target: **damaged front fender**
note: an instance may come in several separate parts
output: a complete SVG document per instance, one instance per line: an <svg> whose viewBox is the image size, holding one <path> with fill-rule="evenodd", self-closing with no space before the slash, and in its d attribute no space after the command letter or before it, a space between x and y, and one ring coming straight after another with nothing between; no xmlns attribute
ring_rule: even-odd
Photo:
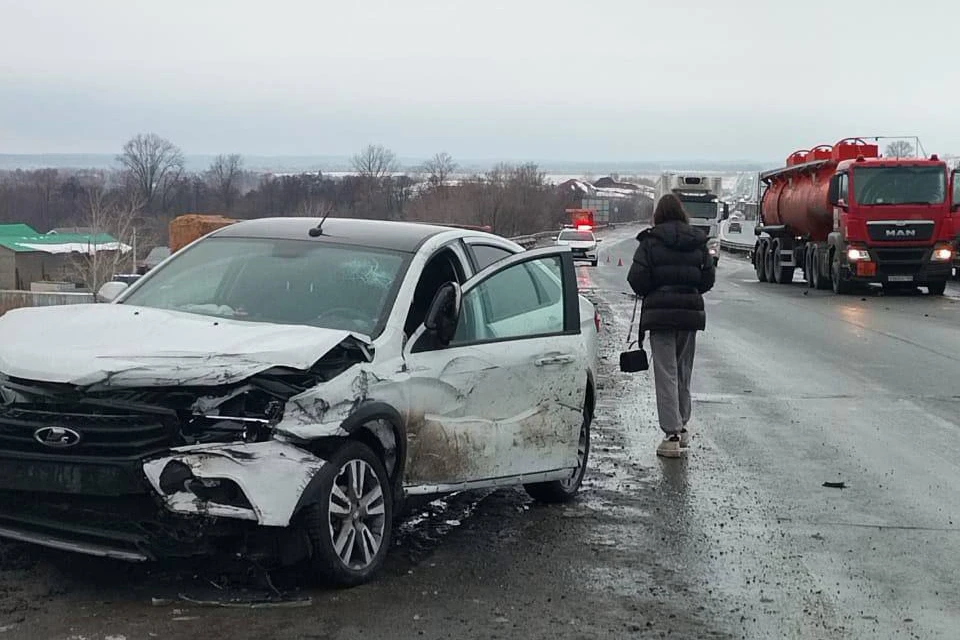
<svg viewBox="0 0 960 640"><path fill-rule="evenodd" d="M144 463L143 470L150 483L170 511L180 514L206 515L256 521L259 525L283 527L289 525L302 494L313 478L324 465L325 461L290 443L273 440L268 442L200 445L176 448L169 455Z"/></svg>
<svg viewBox="0 0 960 640"><path fill-rule="evenodd" d="M275 427L276 432L298 440L307 441L325 437L349 435L349 426L364 407L373 402L383 403L398 408L407 405L399 382L408 376L400 374L388 378L373 372L368 365L355 365L337 377L288 400L282 419Z"/></svg>

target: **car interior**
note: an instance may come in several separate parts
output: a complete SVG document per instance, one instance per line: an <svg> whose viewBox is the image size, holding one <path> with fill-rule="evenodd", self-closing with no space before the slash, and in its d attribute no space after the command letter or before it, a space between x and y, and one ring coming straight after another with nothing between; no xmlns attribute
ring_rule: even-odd
<svg viewBox="0 0 960 640"><path fill-rule="evenodd" d="M431 258L425 266L415 290L404 328L405 335L409 338L424 321L431 303L440 287L445 283L453 281L462 285L466 278L458 259L451 249L443 249Z"/></svg>

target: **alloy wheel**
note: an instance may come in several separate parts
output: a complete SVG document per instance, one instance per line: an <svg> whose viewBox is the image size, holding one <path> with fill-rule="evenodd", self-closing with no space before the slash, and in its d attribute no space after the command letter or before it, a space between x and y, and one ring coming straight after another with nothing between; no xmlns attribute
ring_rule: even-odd
<svg viewBox="0 0 960 640"><path fill-rule="evenodd" d="M329 499L329 529L334 551L345 566L355 570L362 570L373 562L382 545L387 524L386 519L383 488L377 475L366 461L359 459L352 459L344 463L334 480Z"/></svg>

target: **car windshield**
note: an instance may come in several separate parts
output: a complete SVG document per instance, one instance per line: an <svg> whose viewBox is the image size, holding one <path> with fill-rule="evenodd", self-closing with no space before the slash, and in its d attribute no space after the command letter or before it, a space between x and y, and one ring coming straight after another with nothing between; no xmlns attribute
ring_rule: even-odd
<svg viewBox="0 0 960 640"><path fill-rule="evenodd" d="M713 220L717 217L718 209L716 202L692 201L683 202L683 207L691 218L704 218Z"/></svg>
<svg viewBox="0 0 960 640"><path fill-rule="evenodd" d="M561 232L558 239L561 241L567 241L590 242L594 241L594 237L591 232L570 230Z"/></svg>
<svg viewBox="0 0 960 640"><path fill-rule="evenodd" d="M363 247L339 245L323 242L279 239L211 238L196 244L145 280L122 300L123 304L166 309L239 320L283 324L297 324L352 331L373 337L381 330L407 262L405 254Z"/></svg>
<svg viewBox="0 0 960 640"><path fill-rule="evenodd" d="M896 167L857 167L853 173L854 201L861 205L937 204L944 202L946 190L946 177L943 167L933 166L898 166Z"/></svg>

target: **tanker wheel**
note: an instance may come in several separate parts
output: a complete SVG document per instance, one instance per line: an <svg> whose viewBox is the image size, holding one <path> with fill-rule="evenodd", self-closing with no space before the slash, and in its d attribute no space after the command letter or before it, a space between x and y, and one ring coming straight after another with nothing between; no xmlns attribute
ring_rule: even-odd
<svg viewBox="0 0 960 640"><path fill-rule="evenodd" d="M788 284L792 283L795 268L782 266L781 242L777 241L773 247L772 261L773 265L773 280L779 284Z"/></svg>
<svg viewBox="0 0 960 640"><path fill-rule="evenodd" d="M776 283L774 265L775 245L769 242L764 253L764 266L767 276L767 282Z"/></svg>
<svg viewBox="0 0 960 640"><path fill-rule="evenodd" d="M852 290L852 284L848 281L842 280L841 273L840 257L838 252L835 251L831 253L831 281L834 294L841 295L849 294Z"/></svg>
<svg viewBox="0 0 960 640"><path fill-rule="evenodd" d="M813 250L809 253L808 272L808 287L814 289L820 289L822 284L819 272L818 257L815 250Z"/></svg>
<svg viewBox="0 0 960 640"><path fill-rule="evenodd" d="M766 243L761 241L754 253L754 264L757 277L759 282L767 282L768 278L766 268Z"/></svg>
<svg viewBox="0 0 960 640"><path fill-rule="evenodd" d="M820 267L822 263L819 249L814 248L812 256L813 262L813 269L815 285L815 288L821 290L826 290L832 287L831 279L822 273Z"/></svg>

